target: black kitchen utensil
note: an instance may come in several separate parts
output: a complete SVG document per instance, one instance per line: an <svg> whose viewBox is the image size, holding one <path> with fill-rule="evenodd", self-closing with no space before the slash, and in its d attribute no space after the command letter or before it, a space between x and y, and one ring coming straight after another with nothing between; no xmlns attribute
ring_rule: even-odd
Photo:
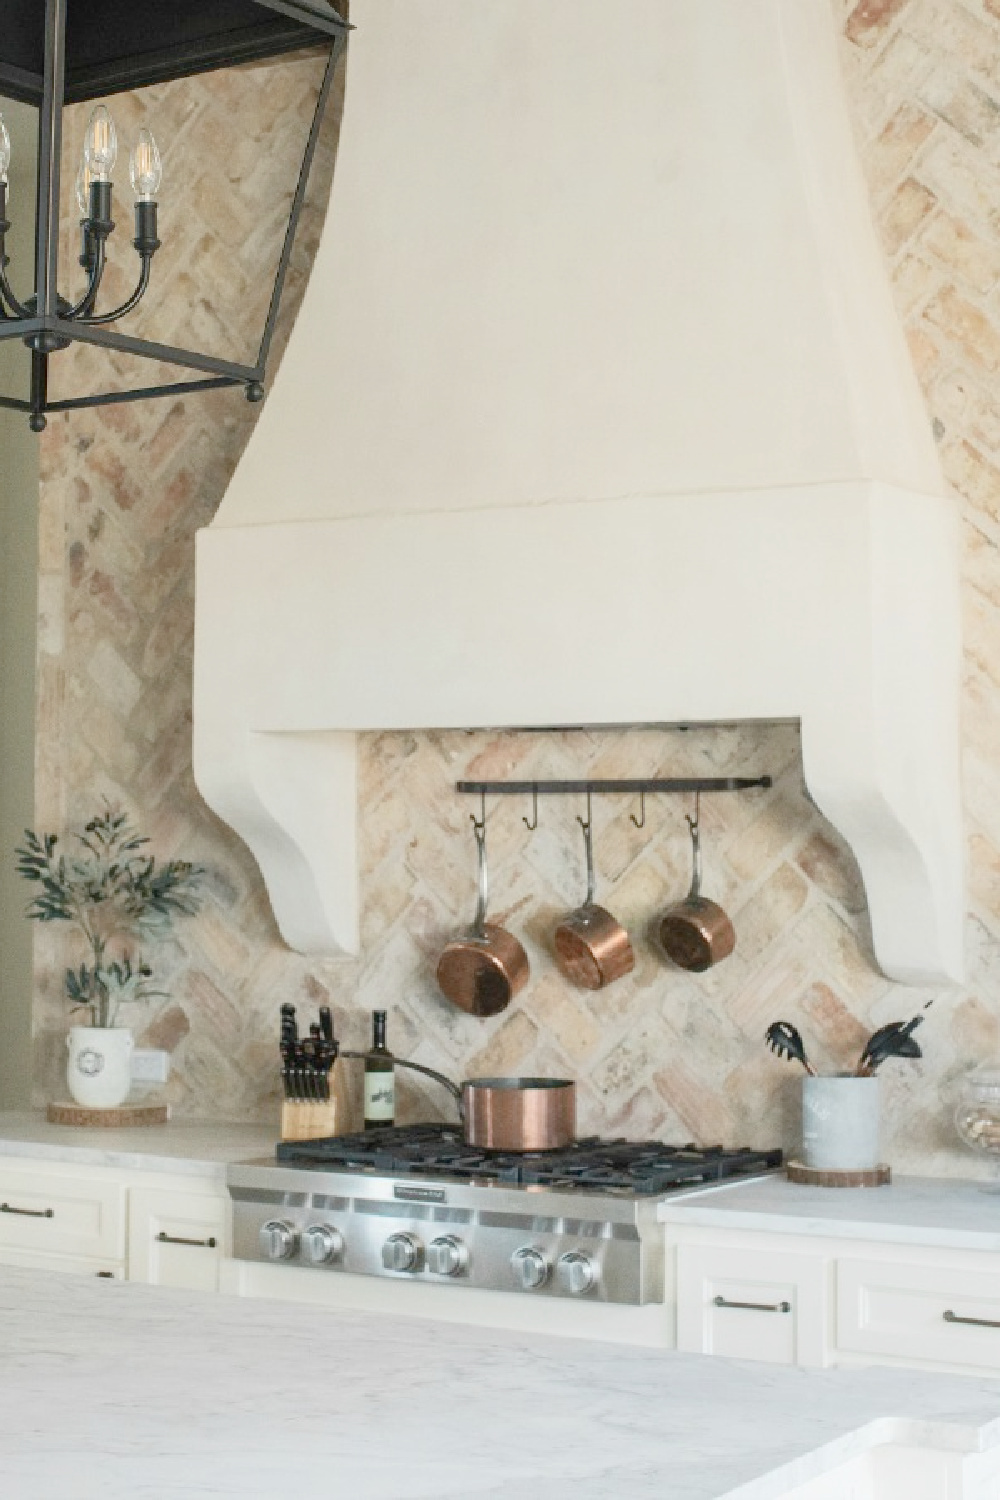
<svg viewBox="0 0 1000 1500"><path fill-rule="evenodd" d="M765 1040L770 1049L778 1055L800 1062L809 1075L816 1076L815 1070L806 1057L803 1039L795 1026L785 1021L776 1021L769 1026L765 1033Z"/></svg>
<svg viewBox="0 0 1000 1500"><path fill-rule="evenodd" d="M855 1070L857 1076L873 1076L883 1062L892 1056L911 1058L921 1058L922 1050L911 1034L923 1020L923 1015L919 1014L907 1022L891 1022L878 1029L870 1036Z"/></svg>

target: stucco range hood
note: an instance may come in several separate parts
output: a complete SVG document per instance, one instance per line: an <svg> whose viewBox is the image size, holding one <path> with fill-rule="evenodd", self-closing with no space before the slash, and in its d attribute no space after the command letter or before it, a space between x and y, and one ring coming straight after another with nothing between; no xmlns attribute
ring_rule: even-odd
<svg viewBox="0 0 1000 1500"><path fill-rule="evenodd" d="M330 215L302 312L274 389L216 520L198 539L194 766L203 796L255 851L286 941L305 952L357 948L355 733L384 728L650 723L800 718L806 781L816 802L852 845L865 879L878 961L890 977L923 984L961 976L964 901L958 737L959 619L956 528L876 243L846 113L827 0L352 0L346 107Z"/></svg>

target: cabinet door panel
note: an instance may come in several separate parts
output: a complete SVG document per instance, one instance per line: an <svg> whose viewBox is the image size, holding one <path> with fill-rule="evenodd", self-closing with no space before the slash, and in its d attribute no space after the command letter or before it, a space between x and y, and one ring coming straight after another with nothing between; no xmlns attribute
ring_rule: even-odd
<svg viewBox="0 0 1000 1500"><path fill-rule="evenodd" d="M821 1365L825 1363L826 1263L821 1257L745 1250L735 1248L682 1243L677 1250L677 1348L687 1351L790 1365Z"/></svg>
<svg viewBox="0 0 1000 1500"><path fill-rule="evenodd" d="M218 1291L220 1263L225 1249L228 1200L215 1195L136 1188L129 1195L129 1280L199 1290Z"/></svg>
<svg viewBox="0 0 1000 1500"><path fill-rule="evenodd" d="M844 1351L980 1369L994 1375L1000 1374L1000 1275L953 1266L919 1265L844 1257L837 1262L837 1343Z"/></svg>
<svg viewBox="0 0 1000 1500"><path fill-rule="evenodd" d="M97 1258L124 1259L125 1249L125 1188L121 1183L98 1177L89 1177L85 1172L57 1173L29 1166L5 1167L0 1168L0 1249L20 1249Z"/></svg>

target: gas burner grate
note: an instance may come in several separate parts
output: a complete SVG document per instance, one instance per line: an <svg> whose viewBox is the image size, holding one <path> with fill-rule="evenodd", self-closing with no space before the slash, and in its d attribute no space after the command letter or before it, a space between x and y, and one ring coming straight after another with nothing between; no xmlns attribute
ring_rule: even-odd
<svg viewBox="0 0 1000 1500"><path fill-rule="evenodd" d="M555 1151L531 1153L493 1153L466 1146L460 1127L442 1124L378 1129L354 1135L299 1142L281 1142L276 1149L279 1162L305 1167L411 1176L427 1176L459 1182L490 1181L498 1184L645 1196L662 1194L683 1186L710 1183L773 1170L782 1164L782 1152L687 1145L587 1138Z"/></svg>

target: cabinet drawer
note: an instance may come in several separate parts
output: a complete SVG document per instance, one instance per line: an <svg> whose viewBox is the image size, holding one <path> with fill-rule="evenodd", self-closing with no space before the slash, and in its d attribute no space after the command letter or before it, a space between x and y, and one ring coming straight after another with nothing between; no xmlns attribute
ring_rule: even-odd
<svg viewBox="0 0 1000 1500"><path fill-rule="evenodd" d="M677 1249L677 1345L680 1350L789 1365L821 1365L825 1362L826 1264L821 1257L733 1249L682 1243Z"/></svg>
<svg viewBox="0 0 1000 1500"><path fill-rule="evenodd" d="M0 1170L0 1247L122 1261L125 1254L125 1188L117 1182L80 1173L67 1174L6 1167Z"/></svg>
<svg viewBox="0 0 1000 1500"><path fill-rule="evenodd" d="M225 1247L229 1200L210 1195L134 1188L129 1199L129 1280L199 1290L218 1290L220 1266Z"/></svg>
<svg viewBox="0 0 1000 1500"><path fill-rule="evenodd" d="M93 1260L83 1257L40 1254L33 1251L0 1248L0 1265L9 1265L35 1270L42 1270L81 1275L106 1279L125 1280L124 1262L109 1260Z"/></svg>
<svg viewBox="0 0 1000 1500"><path fill-rule="evenodd" d="M1000 1374L1000 1274L956 1268L843 1258L837 1266L837 1343L845 1351L972 1367Z"/></svg>

